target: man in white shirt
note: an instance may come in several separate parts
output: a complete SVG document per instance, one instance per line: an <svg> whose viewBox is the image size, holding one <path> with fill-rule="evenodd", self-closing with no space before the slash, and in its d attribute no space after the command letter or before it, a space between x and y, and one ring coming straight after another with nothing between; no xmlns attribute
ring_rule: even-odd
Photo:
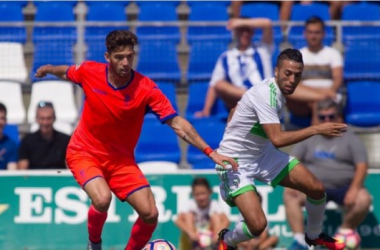
<svg viewBox="0 0 380 250"><path fill-rule="evenodd" d="M294 94L289 96L287 105L291 113L295 115L304 117L311 116L311 106L315 103L328 97L337 99L337 93L342 85L343 79L343 60L341 54L337 49L324 45L323 41L325 34L325 23L318 17L314 16L306 20L304 35L308 45L300 50L302 54L304 63L304 68L300 85L297 89Z"/></svg>
<svg viewBox="0 0 380 250"><path fill-rule="evenodd" d="M244 18L233 18L228 23L227 28L234 31L236 37L237 43L236 47L225 52L220 56L213 71L203 110L195 113L195 117L208 117L217 97L222 99L228 109L234 108L245 92L254 85L265 79L273 76L272 62L271 57L272 57L273 43L272 24L270 19L262 18L256 18L252 19ZM257 27L263 29L262 42L258 46L252 45L252 38Z"/></svg>
<svg viewBox="0 0 380 250"><path fill-rule="evenodd" d="M286 146L291 145L317 134L321 134L330 137L340 136L348 127L343 123L324 123L296 131L282 131L280 120L282 117L286 100L285 96L293 94L302 77L303 63L301 53L295 49L285 49L278 57L274 78L268 78L248 90L243 96L235 108L231 110L228 123L222 140L217 152L236 159L239 168L230 166L224 167L217 165L216 169L220 179L220 191L223 199L231 206L237 206L244 219L243 221L238 222L233 230L223 229L219 234L219 250L231 250L236 249L237 244L259 236L267 226L266 218L255 191L255 180L274 186L279 185L299 190L307 196L305 208L308 214L305 237L305 241L310 245L321 245L331 250L342 250L346 245L321 232L325 209L326 194L322 183L302 164L296 159L277 149Z"/></svg>

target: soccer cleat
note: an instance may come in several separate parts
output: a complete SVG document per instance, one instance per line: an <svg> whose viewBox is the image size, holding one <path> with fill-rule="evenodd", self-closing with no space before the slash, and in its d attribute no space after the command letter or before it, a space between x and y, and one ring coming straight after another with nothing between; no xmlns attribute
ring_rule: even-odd
<svg viewBox="0 0 380 250"><path fill-rule="evenodd" d="M102 250L102 244L101 246L102 242L101 241L97 243L94 243L90 240L88 240L87 250Z"/></svg>
<svg viewBox="0 0 380 250"><path fill-rule="evenodd" d="M229 246L228 246L224 240L224 235L230 230L226 229L223 229L219 232L218 237L218 246L217 250L236 250L237 248Z"/></svg>
<svg viewBox="0 0 380 250"><path fill-rule="evenodd" d="M317 246L315 245L323 246L330 250L343 250L345 247L345 243L337 240L329 236L324 233L321 233L318 237L317 239L311 240L305 233L305 239L306 243L310 246Z"/></svg>
<svg viewBox="0 0 380 250"><path fill-rule="evenodd" d="M291 245L286 249L289 250L308 250L309 248L310 247L301 244L296 240L294 240Z"/></svg>

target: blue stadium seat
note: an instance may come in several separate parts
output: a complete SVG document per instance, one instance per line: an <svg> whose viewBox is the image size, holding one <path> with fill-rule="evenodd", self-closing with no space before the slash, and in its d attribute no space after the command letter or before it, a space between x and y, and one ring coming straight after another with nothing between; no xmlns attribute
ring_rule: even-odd
<svg viewBox="0 0 380 250"><path fill-rule="evenodd" d="M157 81L179 81L181 75L178 64L177 60L177 56L176 43L170 41L158 40L156 41L140 41L139 46L139 57L138 61L137 70L143 74Z"/></svg>
<svg viewBox="0 0 380 250"><path fill-rule="evenodd" d="M169 4L174 6L178 6L179 5L181 1L147 1L143 0L141 1L135 1L135 3L139 6L155 4Z"/></svg>
<svg viewBox="0 0 380 250"><path fill-rule="evenodd" d="M33 1L33 4L38 8L40 4L44 4L49 2L53 2L50 0L40 0L36 1L37 0ZM58 3L63 3L71 5L73 8L78 2L79 1L74 1L71 0L67 1L54 1Z"/></svg>
<svg viewBox="0 0 380 250"><path fill-rule="evenodd" d="M118 29L123 29L127 30L129 28L126 26L106 26L98 27L95 26L91 27L86 28L85 38L88 48L86 56L86 59L96 61L102 62L106 62L104 56L104 52L106 51L105 42L105 38L108 33L113 30ZM109 22L113 21L118 22L125 22L127 18L124 9L124 3L122 2L106 1L108 2L92 2L89 6L87 17L87 21L96 22ZM108 14L112 12L112 15Z"/></svg>
<svg viewBox="0 0 380 250"><path fill-rule="evenodd" d="M350 82L346 84L347 88L347 102L345 110L346 118L346 122L349 124L360 127L371 127L380 125L380 82L359 81L357 82Z"/></svg>
<svg viewBox="0 0 380 250"><path fill-rule="evenodd" d="M323 20L328 21L330 20L329 9L328 5L320 3L314 3L310 4L297 4L293 6L290 21L306 21L309 17L313 16L317 16ZM303 33L304 29L304 25L298 26L291 27L289 32L288 41L296 48L300 48L306 46L306 42ZM324 44L331 45L334 40L334 36L332 27L326 26L325 31L325 35Z"/></svg>
<svg viewBox="0 0 380 250"><path fill-rule="evenodd" d="M311 125L311 116L305 117L300 117L295 115L291 113L290 114L290 124L297 126L301 128L305 128Z"/></svg>
<svg viewBox="0 0 380 250"><path fill-rule="evenodd" d="M18 145L20 141L19 139L19 135L18 126L13 124L6 124L5 128L4 126L4 131L3 131L5 135L6 135Z"/></svg>
<svg viewBox="0 0 380 250"><path fill-rule="evenodd" d="M74 22L75 20L73 9L72 5L67 2L63 2L43 2L38 5L37 11L35 17L35 22ZM36 43L44 42L61 41L65 41L76 42L76 27L50 27L35 27L33 33L33 42Z"/></svg>
<svg viewBox="0 0 380 250"><path fill-rule="evenodd" d="M7 1L5 2L0 2L0 22L23 22L24 18L22 12L22 5L15 2L11 2ZM4 27L0 27L0 42L14 42L25 43L26 39L26 32L25 27L18 27L14 26L6 27L2 26Z"/></svg>
<svg viewBox="0 0 380 250"><path fill-rule="evenodd" d="M344 66L344 80L369 80L380 79L380 46L379 42L350 42L345 45Z"/></svg>
<svg viewBox="0 0 380 250"><path fill-rule="evenodd" d="M203 109L206 95L209 86L209 82L200 82L198 83L193 83L189 85L188 101L185 113L186 113L186 118L191 121L200 119L194 117L194 113ZM228 116L228 112L222 100L218 98L211 111L210 119L222 120L226 120Z"/></svg>
<svg viewBox="0 0 380 250"><path fill-rule="evenodd" d="M226 124L225 122L216 120L201 119L193 122L194 127L199 134L207 143L210 147L214 149L218 148L223 136ZM190 145L189 145L187 153L187 161L191 164L193 169L212 169L215 167L215 163L208 157L202 152L198 149Z"/></svg>
<svg viewBox="0 0 380 250"><path fill-rule="evenodd" d="M141 133L135 152L136 162L155 161L168 161L178 163L180 162L181 155L179 146L177 136L173 130L169 126L165 124L161 124L158 120L154 119L145 119Z"/></svg>
<svg viewBox="0 0 380 250"><path fill-rule="evenodd" d="M365 2L360 3L347 5L343 8L342 19L344 21L380 21L380 9L379 5ZM378 26L373 27L369 26L365 26L361 25L360 27L356 26L347 27L343 27L343 42L352 41L366 41L375 40L380 41L380 27Z"/></svg>
<svg viewBox="0 0 380 250"><path fill-rule="evenodd" d="M153 3L148 4L144 4L140 6L140 13L138 17L138 21L152 21L173 22L178 21L176 10L175 6L171 4L165 3ZM146 40L156 40L160 39L171 40L178 42L180 37L179 27L168 27L170 26L162 27L149 27L137 27L136 33L141 41Z"/></svg>
<svg viewBox="0 0 380 250"><path fill-rule="evenodd" d="M84 1L88 7L91 7L93 5L98 5L99 3L102 4L106 3L115 4L115 3L123 5L123 8L131 2L127 0L123 1L98 1L86 0Z"/></svg>
<svg viewBox="0 0 380 250"><path fill-rule="evenodd" d="M256 18L268 18L273 21L279 21L279 9L278 5L271 3L251 3L247 4L243 4L241 10L241 16L245 17ZM281 27L277 26L273 28L273 34L274 42L277 44L281 42L282 40L282 36ZM255 31L255 35L253 37L254 41L256 42L261 40L262 36L262 31L263 30L259 29Z"/></svg>
<svg viewBox="0 0 380 250"><path fill-rule="evenodd" d="M173 83L161 82L157 82L157 84L160 89L163 93L169 100L172 104L174 109L179 113L176 97L176 93L175 86ZM148 118L152 118L157 119L155 115L151 112L148 112L146 116L145 115L146 120Z"/></svg>
<svg viewBox="0 0 380 250"><path fill-rule="evenodd" d="M189 5L191 7L199 4L203 5L204 4L216 4L223 5L226 9L231 3L231 1L206 1L198 0L192 1L194 0L189 0L187 1L187 5Z"/></svg>
<svg viewBox="0 0 380 250"><path fill-rule="evenodd" d="M213 40L195 41L190 44L189 64L188 75L188 81L193 81L208 80L211 76L216 63L220 55L228 49L228 41L222 39L218 40Z"/></svg>
<svg viewBox="0 0 380 250"><path fill-rule="evenodd" d="M205 4L204 3L200 4L196 4L191 7L191 11L189 17L189 21L227 21L229 18L227 12L226 6L222 4L214 3L209 3ZM190 43L197 40L222 39L227 41L231 41L231 32L227 30L225 26L205 26L203 27L189 26L188 31L188 39Z"/></svg>
<svg viewBox="0 0 380 250"><path fill-rule="evenodd" d="M41 81L41 79L42 78L35 78L34 75L37 69L41 66L46 64L59 65L73 65L75 61L74 60L73 52L71 44L67 43L52 42L48 43L36 44L34 50L34 55L33 68L31 74L30 74L32 78L32 82L37 81ZM58 78L50 74L43 78L42 80L53 80L51 79L57 80Z"/></svg>

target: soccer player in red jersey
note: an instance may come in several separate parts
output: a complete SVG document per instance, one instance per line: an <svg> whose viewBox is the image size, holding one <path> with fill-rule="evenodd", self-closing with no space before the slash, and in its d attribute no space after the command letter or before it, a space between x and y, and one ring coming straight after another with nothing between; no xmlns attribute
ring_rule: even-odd
<svg viewBox="0 0 380 250"><path fill-rule="evenodd" d="M219 154L211 149L198 134L187 120L177 115L170 102L153 81L132 69L135 52L134 47L137 43L137 38L131 31L115 30L107 34L106 41L107 52L104 54L108 64L88 61L72 66L60 66L44 65L37 70L35 77L43 77L48 74L52 74L64 80L69 80L78 84L82 87L85 94L85 100L82 116L68 146L66 160L69 168L77 181L89 196L92 202L88 212L88 230L89 234L88 249L93 250L101 250L101 234L107 215L112 196L111 191L122 201L126 201L132 206L139 216L132 228L130 238L125 250L141 250L149 240L157 224L158 212L151 189L147 180L136 164L134 154L134 150L140 134L146 110L150 109L158 116L161 122L167 124L185 141L201 150L216 163L225 166L223 161L227 161L237 170L237 164L233 159Z"/></svg>

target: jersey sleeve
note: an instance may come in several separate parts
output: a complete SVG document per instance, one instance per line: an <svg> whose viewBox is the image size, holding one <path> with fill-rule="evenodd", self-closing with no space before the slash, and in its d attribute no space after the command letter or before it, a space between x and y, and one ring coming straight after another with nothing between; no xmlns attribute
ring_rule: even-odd
<svg viewBox="0 0 380 250"><path fill-rule="evenodd" d="M223 66L223 60L226 60L226 54L224 54L220 56L217 61L211 77L210 84L208 84L212 87L215 86L216 83L221 80L225 80L226 78L227 73L228 73Z"/></svg>
<svg viewBox="0 0 380 250"><path fill-rule="evenodd" d="M277 113L277 99L275 94L268 89L264 89L262 88L251 92L253 97L251 100L259 120L260 125L261 124L265 124L280 123L280 121L279 117Z"/></svg>
<svg viewBox="0 0 380 250"><path fill-rule="evenodd" d="M363 143L358 136L357 136L352 133L349 142L351 153L353 159L353 163L357 164L358 163L368 162L367 153L366 149Z"/></svg>
<svg viewBox="0 0 380 250"><path fill-rule="evenodd" d="M210 204L210 206L209 215L216 214L218 214L223 213L223 212L220 205L219 205L217 201L213 200L212 200Z"/></svg>
<svg viewBox="0 0 380 250"><path fill-rule="evenodd" d="M78 63L80 64L73 65L69 67L66 73L66 77L69 78L67 79L77 84L81 84L82 83L82 79L85 68L86 61L82 63Z"/></svg>
<svg viewBox="0 0 380 250"><path fill-rule="evenodd" d="M168 99L156 85L150 90L148 100L148 110L152 111L157 117L160 121L161 123L165 123L165 121L178 115L178 113L174 109L171 103Z"/></svg>
<svg viewBox="0 0 380 250"><path fill-rule="evenodd" d="M343 60L342 56L338 50L334 49L332 49L331 52L331 68L334 68L343 67Z"/></svg>

